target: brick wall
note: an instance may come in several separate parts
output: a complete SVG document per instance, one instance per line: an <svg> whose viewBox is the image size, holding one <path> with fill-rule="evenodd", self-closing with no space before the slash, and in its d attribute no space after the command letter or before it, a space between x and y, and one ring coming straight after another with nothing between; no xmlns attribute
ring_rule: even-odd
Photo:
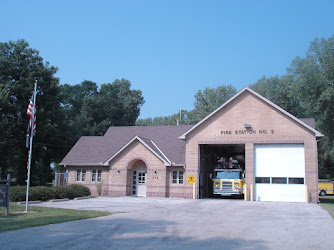
<svg viewBox="0 0 334 250"><path fill-rule="evenodd" d="M115 196L132 195L132 171L142 169L147 171L146 182L146 197L167 197L192 198L193 187L185 179L192 173L197 179L196 184L196 197L198 197L199 165L199 144L245 144L245 149L246 181L248 189L247 199L250 199L249 185L254 183L254 145L259 144L288 143L297 143L304 144L305 156L305 182L308 188L308 198L310 202L317 203L317 181L318 177L317 162L317 142L313 133L298 123L259 98L250 93L245 91L219 111L188 134L186 138L186 167L166 167L161 160L136 139L118 155L110 161L109 166L79 167L87 170L85 182L76 182L76 167L68 167L69 184L78 183L88 186L95 195L97 186L91 180L91 170L96 169L103 169L103 193ZM172 170L184 171L184 184L172 185ZM251 124L251 132L245 132L245 124Z"/></svg>
<svg viewBox="0 0 334 250"><path fill-rule="evenodd" d="M108 187L109 189L109 174L108 167L102 166L84 166L86 167L78 166L70 166L72 167L67 167L68 173L68 184L80 184L88 187L93 195L97 195L97 185L102 184L102 195L107 195L109 192ZM102 170L102 181L101 183L93 182L92 179L92 172L94 169L97 170ZM76 181L76 175L77 169L85 169L86 171L86 176L85 181Z"/></svg>
<svg viewBox="0 0 334 250"><path fill-rule="evenodd" d="M245 144L246 178L246 184L254 184L254 145L259 144L286 143L300 143L304 144L305 154L305 182L308 188L309 202L317 203L317 180L318 176L317 167L317 146L316 139L313 133L259 98L248 92L244 92L239 96L187 135L186 140L186 167L187 173L193 173L198 179L199 161L199 144ZM251 124L251 129L255 132L242 133L245 129L244 124ZM188 198L191 194L191 190L188 190ZM198 198L198 188L197 193Z"/></svg>
<svg viewBox="0 0 334 250"><path fill-rule="evenodd" d="M120 196L131 195L132 185L132 171L135 170L142 169L147 171L146 180L146 197L166 197L166 167L163 162L143 145L143 144L136 140L111 161L109 165L109 194L111 195Z"/></svg>

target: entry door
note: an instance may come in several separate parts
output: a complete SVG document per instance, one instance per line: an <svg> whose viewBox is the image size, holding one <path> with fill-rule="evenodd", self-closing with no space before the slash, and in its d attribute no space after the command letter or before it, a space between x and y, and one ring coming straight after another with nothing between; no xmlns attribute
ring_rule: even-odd
<svg viewBox="0 0 334 250"><path fill-rule="evenodd" d="M144 170L137 170L137 178L136 176L137 182L136 180L137 186L137 196L146 196L146 171Z"/></svg>

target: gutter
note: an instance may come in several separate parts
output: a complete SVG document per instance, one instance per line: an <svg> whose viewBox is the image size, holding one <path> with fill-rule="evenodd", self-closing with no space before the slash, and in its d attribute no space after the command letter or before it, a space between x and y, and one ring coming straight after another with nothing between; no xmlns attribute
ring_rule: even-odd
<svg viewBox="0 0 334 250"><path fill-rule="evenodd" d="M103 166L103 163L101 162L99 163L85 163L73 164L59 163L60 166L65 166L63 167L72 166Z"/></svg>

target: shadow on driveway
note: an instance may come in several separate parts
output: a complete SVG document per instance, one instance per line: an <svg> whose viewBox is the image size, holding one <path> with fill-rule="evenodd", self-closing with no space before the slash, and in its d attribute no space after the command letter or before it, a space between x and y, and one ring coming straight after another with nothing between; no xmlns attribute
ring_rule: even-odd
<svg viewBox="0 0 334 250"><path fill-rule="evenodd" d="M211 238L203 232L203 240L196 236L198 232L187 232L186 238L183 231L180 235L181 228L177 228L176 224L170 221L145 221L129 219L114 219L110 220L102 219L113 215L104 217L60 224L13 231L7 232L0 234L0 239L2 243L8 249L101 249L204 249L208 248L213 249L268 249L264 241L255 241L238 238L230 238L228 235L219 237Z"/></svg>

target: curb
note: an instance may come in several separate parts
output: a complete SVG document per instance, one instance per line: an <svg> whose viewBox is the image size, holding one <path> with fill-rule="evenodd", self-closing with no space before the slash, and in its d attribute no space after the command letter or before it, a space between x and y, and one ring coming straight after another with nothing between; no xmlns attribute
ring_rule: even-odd
<svg viewBox="0 0 334 250"><path fill-rule="evenodd" d="M76 200L81 200L86 199L90 199L93 197L89 196L85 196L87 197L77 197L73 199Z"/></svg>
<svg viewBox="0 0 334 250"><path fill-rule="evenodd" d="M57 199L51 200L48 202L56 202L69 201L69 199L67 198L63 198L65 199Z"/></svg>
<svg viewBox="0 0 334 250"><path fill-rule="evenodd" d="M34 201L28 201L28 204L38 204L43 202L39 200L38 200ZM24 201L16 203L19 205L23 205L27 203L25 201L23 202Z"/></svg>

